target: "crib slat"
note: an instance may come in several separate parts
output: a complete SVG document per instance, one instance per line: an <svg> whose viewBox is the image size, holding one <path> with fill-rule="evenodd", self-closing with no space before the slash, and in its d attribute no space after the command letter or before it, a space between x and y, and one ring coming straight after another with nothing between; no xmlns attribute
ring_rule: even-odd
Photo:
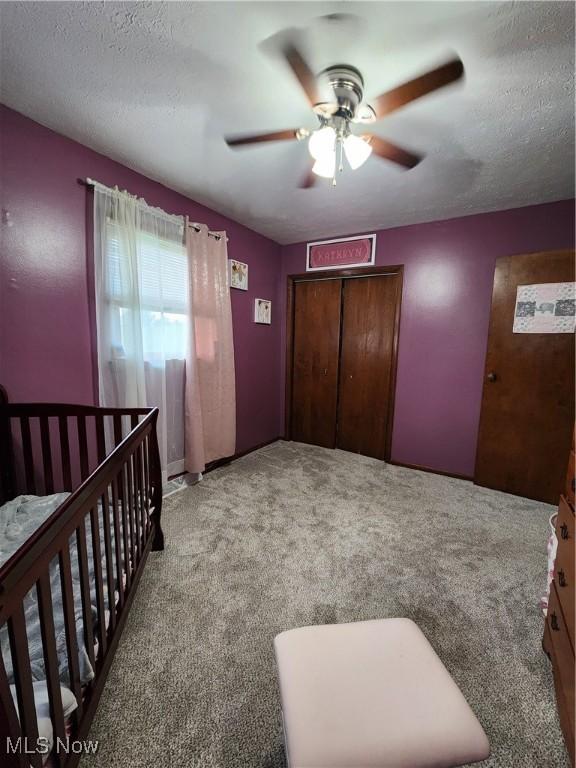
<svg viewBox="0 0 576 768"><path fill-rule="evenodd" d="M76 530L78 559L79 563L80 583L84 636L84 642L91 666L95 668L94 645L94 635L92 617L88 563L87 552L85 519L83 518Z"/></svg>
<svg viewBox="0 0 576 768"><path fill-rule="evenodd" d="M32 447L30 423L29 417L22 415L20 418L20 424L22 439L23 454L24 462L26 485L26 492L30 494L36 494L36 490L34 466L34 461Z"/></svg>
<svg viewBox="0 0 576 768"><path fill-rule="evenodd" d="M131 457L131 461L133 476L133 484L134 488L133 499L134 522L137 556L139 562L142 550L141 531L140 502L139 477L138 452L136 451Z"/></svg>
<svg viewBox="0 0 576 768"><path fill-rule="evenodd" d="M138 490L137 456L135 451L130 458L130 466L132 475L133 499L134 534L135 540L137 562L140 562L142 547L140 535L140 522L139 513Z"/></svg>
<svg viewBox="0 0 576 768"><path fill-rule="evenodd" d="M146 522L147 518L146 507L146 497L147 493L145 480L144 467L144 441L138 447L139 480L140 489L139 500L139 507L141 523L141 532L142 546L144 549L147 540L146 529Z"/></svg>
<svg viewBox="0 0 576 768"><path fill-rule="evenodd" d="M3 759L7 763L6 768L28 768L24 754L13 754L7 751L8 739L10 738L12 742L20 736L20 726L15 706L10 690L10 685L2 656L0 653L0 745L4 752Z"/></svg>
<svg viewBox="0 0 576 768"><path fill-rule="evenodd" d="M36 744L38 739L38 728L33 689L28 643L23 605L21 603L8 620L8 630L17 694L18 708L20 715L21 729L24 737L28 737L29 743ZM28 756L33 767L40 768L42 764L41 755L37 752Z"/></svg>
<svg viewBox="0 0 576 768"><path fill-rule="evenodd" d="M104 418L102 414L96 414L95 417L96 430L97 448L98 461L99 463L103 462L106 456L105 437L104 422Z"/></svg>
<svg viewBox="0 0 576 768"><path fill-rule="evenodd" d="M143 548L141 526L140 506L141 502L139 484L139 466L138 447L132 457L132 468L134 475L133 479L134 485L134 494L133 499L137 555L139 561ZM130 418L131 430L133 430L138 426L139 420L137 414L131 414Z"/></svg>
<svg viewBox="0 0 576 768"><path fill-rule="evenodd" d="M47 688L49 699L50 713L55 739L65 739L65 726L59 677L59 669L56 645L52 598L49 571L44 571L37 582L38 607L45 667ZM60 765L60 756L55 752L52 758Z"/></svg>
<svg viewBox="0 0 576 768"><path fill-rule="evenodd" d="M132 458L130 455L125 463L127 483L127 502L129 523L130 541L130 548L132 564L132 569L135 569L138 561L136 547L134 524L134 514L133 505L134 499L132 479Z"/></svg>
<svg viewBox="0 0 576 768"><path fill-rule="evenodd" d="M116 620L114 588L114 569L112 553L112 549L110 525L109 488L106 488L106 491L101 498L102 504L104 544L106 565L106 572L108 596L108 602L110 617L110 628L112 632L115 628Z"/></svg>
<svg viewBox="0 0 576 768"><path fill-rule="evenodd" d="M44 480L45 493L49 495L54 493L53 473L52 464L52 460L50 440L50 433L48 417L46 416L39 416L40 420L41 442L43 462Z"/></svg>
<svg viewBox="0 0 576 768"><path fill-rule="evenodd" d="M85 415L77 415L77 425L79 449L80 461L81 480L83 481L88 477L89 473L88 446L87 440L86 419Z"/></svg>
<svg viewBox="0 0 576 768"><path fill-rule="evenodd" d="M114 540L116 567L116 576L118 587L118 600L119 610L123 607L124 601L123 564L121 551L122 547L121 540L121 532L118 505L118 498L117 479L112 479L112 510L113 518Z"/></svg>
<svg viewBox="0 0 576 768"><path fill-rule="evenodd" d="M60 443L61 455L62 471L63 483L63 490L72 491L72 484L71 465L69 441L68 428L68 421L66 416L58 416L59 428Z"/></svg>
<svg viewBox="0 0 576 768"><path fill-rule="evenodd" d="M99 521L98 508L91 508L90 513L92 541L93 559L96 594L96 603L98 616L97 633L99 644L99 656L101 660L106 652L107 640L107 634L105 616L105 608L103 588L102 560L100 540Z"/></svg>
<svg viewBox="0 0 576 768"><path fill-rule="evenodd" d="M118 446L122 440L122 420L121 415L115 413L113 417L114 433L114 438L115 446Z"/></svg>
<svg viewBox="0 0 576 768"><path fill-rule="evenodd" d="M77 723L82 715L83 708L81 690L81 682L79 664L79 652L76 627L74 597L71 570L71 561L68 542L62 549L59 554L60 579L63 603L63 611L66 634L68 664L70 687L78 703L78 707L74 714Z"/></svg>
<svg viewBox="0 0 576 768"><path fill-rule="evenodd" d="M148 541L148 532L150 529L150 479L148 471L148 436L146 436L142 442L142 469L144 485L144 541Z"/></svg>
<svg viewBox="0 0 576 768"><path fill-rule="evenodd" d="M128 515L127 502L125 470L124 465L119 475L120 497L122 521L122 527L124 546L124 561L126 584L126 589L130 588L131 580L131 569L133 564L131 554L131 550L129 544L129 534Z"/></svg>

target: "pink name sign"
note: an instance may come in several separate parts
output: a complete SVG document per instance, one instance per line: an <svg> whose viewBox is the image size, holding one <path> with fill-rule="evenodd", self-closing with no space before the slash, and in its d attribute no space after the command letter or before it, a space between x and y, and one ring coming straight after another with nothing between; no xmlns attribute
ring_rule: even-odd
<svg viewBox="0 0 576 768"><path fill-rule="evenodd" d="M307 244L307 271L334 269L349 267L373 265L375 256L375 244L376 234L316 242Z"/></svg>

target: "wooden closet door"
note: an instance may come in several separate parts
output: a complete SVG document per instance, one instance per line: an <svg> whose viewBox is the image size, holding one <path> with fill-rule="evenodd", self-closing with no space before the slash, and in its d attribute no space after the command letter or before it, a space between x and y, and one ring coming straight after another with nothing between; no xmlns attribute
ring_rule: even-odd
<svg viewBox="0 0 576 768"><path fill-rule="evenodd" d="M335 447L336 435L336 417L338 390L338 369L340 334L341 280L331 280L296 282L294 288L294 335L293 346L292 421L291 435L293 440L331 448Z"/></svg>
<svg viewBox="0 0 576 768"><path fill-rule="evenodd" d="M397 315L399 304L400 281L396 275L346 279L343 288L342 332L339 395L337 447L343 449L379 459L388 459L392 412Z"/></svg>
<svg viewBox="0 0 576 768"><path fill-rule="evenodd" d="M518 286L548 283L571 282L575 280L574 251L568 250L501 257L497 260L494 280L484 384L474 480L476 484L541 501L556 504L563 485L574 420L574 369L575 361L573 333L513 333Z"/></svg>

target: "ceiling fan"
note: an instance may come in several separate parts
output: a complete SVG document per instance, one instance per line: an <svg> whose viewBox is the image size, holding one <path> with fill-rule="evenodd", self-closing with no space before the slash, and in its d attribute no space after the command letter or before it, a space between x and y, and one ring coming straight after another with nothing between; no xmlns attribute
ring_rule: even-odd
<svg viewBox="0 0 576 768"><path fill-rule="evenodd" d="M370 104L363 102L364 81L360 71L349 65L330 66L316 77L295 43L289 42L282 47L282 54L305 93L308 100L320 123L319 127L313 131L303 128L291 129L260 134L229 137L225 139L228 146L236 148L266 142L289 140L308 140L309 152L315 162L300 186L304 188L312 187L318 177L332 178L332 185L336 186L336 173L343 170L344 155L352 169L360 167L372 153L407 168L412 168L420 162L421 156L395 145L372 133L355 134L350 127L354 124L365 125L375 122L412 101L460 79L465 72L460 58L454 58L443 65L378 96ZM319 84L320 80L326 80L334 96L333 100L321 101Z"/></svg>

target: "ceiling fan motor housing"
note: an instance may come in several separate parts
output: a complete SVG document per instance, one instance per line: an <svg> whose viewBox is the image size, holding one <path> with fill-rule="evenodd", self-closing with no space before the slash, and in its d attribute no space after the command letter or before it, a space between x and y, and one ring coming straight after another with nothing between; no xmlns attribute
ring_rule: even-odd
<svg viewBox="0 0 576 768"><path fill-rule="evenodd" d="M335 65L324 70L320 75L327 79L336 97L337 111L331 113L344 118L350 120L355 116L358 108L362 101L363 95L364 82L361 73L355 68L349 65Z"/></svg>

